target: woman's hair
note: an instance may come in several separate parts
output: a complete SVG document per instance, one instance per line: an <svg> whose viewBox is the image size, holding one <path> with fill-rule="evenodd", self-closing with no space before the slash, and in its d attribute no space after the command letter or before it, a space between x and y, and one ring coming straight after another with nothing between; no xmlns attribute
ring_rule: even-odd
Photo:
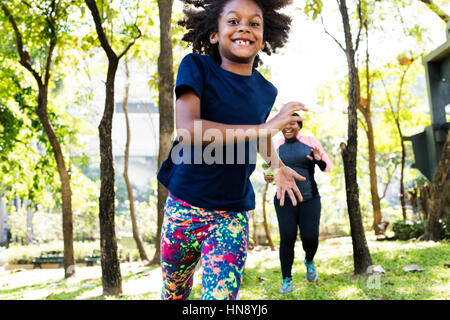
<svg viewBox="0 0 450 320"><path fill-rule="evenodd" d="M303 125L302 121L299 121L297 122L300 128L301 129ZM295 113L293 113L292 116L299 116L299 114Z"/></svg>
<svg viewBox="0 0 450 320"><path fill-rule="evenodd" d="M208 54L220 65L221 59L218 49L218 44L210 44L210 34L218 31L218 19L224 7L229 0L182 0L185 5L184 10L185 18L177 23L188 30L181 39L190 43L195 53ZM288 16L277 11L292 3L292 0L253 0L261 9L263 13L263 39L266 45L262 51L269 55L276 51L276 49L283 47L287 41L292 19ZM256 55L253 67L257 67L262 63L259 55ZM189 4L196 8L188 7Z"/></svg>

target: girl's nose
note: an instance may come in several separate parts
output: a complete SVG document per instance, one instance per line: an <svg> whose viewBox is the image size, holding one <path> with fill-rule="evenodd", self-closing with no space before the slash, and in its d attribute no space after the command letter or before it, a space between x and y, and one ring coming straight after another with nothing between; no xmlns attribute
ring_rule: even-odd
<svg viewBox="0 0 450 320"><path fill-rule="evenodd" d="M249 26L247 22L243 21L243 22L239 24L238 32L250 32L250 30Z"/></svg>

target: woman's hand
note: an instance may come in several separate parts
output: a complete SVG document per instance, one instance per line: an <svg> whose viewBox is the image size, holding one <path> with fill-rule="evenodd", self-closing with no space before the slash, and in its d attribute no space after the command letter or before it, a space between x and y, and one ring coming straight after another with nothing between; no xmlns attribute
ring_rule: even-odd
<svg viewBox="0 0 450 320"><path fill-rule="evenodd" d="M315 160L318 161L320 161L322 158L319 148L315 147L311 149L311 151L313 154ZM310 155L307 155L307 157L308 159L313 160L313 156L312 158Z"/></svg>
<svg viewBox="0 0 450 320"><path fill-rule="evenodd" d="M264 172L264 179L266 182L267 183L272 183L274 181L274 177L272 176L266 175Z"/></svg>
<svg viewBox="0 0 450 320"><path fill-rule="evenodd" d="M284 206L285 192L287 192L290 198L293 205L296 206L297 202L295 195L296 195L299 201L303 201L303 198L295 182L295 179L302 181L306 180L305 177L300 175L292 169L284 165L274 170L275 181L277 188L277 199L280 200L280 206Z"/></svg>
<svg viewBox="0 0 450 320"><path fill-rule="evenodd" d="M298 111L309 111L301 102L289 102L283 106L276 116L264 124L266 129L270 130L280 130L288 124L288 123L293 122L303 121L304 118L297 116L293 116L292 114Z"/></svg>

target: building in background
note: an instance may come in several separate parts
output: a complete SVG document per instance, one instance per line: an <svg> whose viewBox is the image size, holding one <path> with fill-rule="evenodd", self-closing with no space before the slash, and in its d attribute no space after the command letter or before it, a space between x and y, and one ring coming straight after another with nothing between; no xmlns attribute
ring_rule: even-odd
<svg viewBox="0 0 450 320"><path fill-rule="evenodd" d="M128 115L130 126L130 135L131 133L129 156L129 167L128 171L131 182L137 187L145 187L156 176L158 147L159 141L159 117L158 108L151 103L137 102L128 103ZM117 173L123 174L124 166L125 147L127 136L125 117L122 102L117 102L115 108L115 113L113 118L112 135L114 166Z"/></svg>

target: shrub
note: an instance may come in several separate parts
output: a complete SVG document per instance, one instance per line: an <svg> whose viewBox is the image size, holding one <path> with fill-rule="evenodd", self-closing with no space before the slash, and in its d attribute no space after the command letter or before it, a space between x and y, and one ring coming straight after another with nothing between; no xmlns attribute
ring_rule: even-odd
<svg viewBox="0 0 450 320"><path fill-rule="evenodd" d="M417 221L401 220L395 222L392 227L395 234L395 237L400 240L408 240L413 238L417 238L424 234L426 229L426 222L424 221Z"/></svg>

